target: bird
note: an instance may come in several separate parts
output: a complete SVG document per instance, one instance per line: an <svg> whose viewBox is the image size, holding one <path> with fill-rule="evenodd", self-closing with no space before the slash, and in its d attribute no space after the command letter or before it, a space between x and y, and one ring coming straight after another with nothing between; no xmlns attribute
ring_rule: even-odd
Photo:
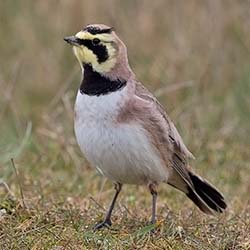
<svg viewBox="0 0 250 250"><path fill-rule="evenodd" d="M64 40L73 47L73 52L79 62L82 72L82 78L75 102L74 129L77 141L83 154L92 167L96 169L99 173L114 183L115 193L104 220L94 225L94 230L112 226L111 215L118 196L124 184L145 185L152 195L152 211L150 223L156 224L156 203L158 192L158 187L161 183L165 183L183 192L202 211L207 214L222 213L227 207L224 197L214 186L194 172L189 163L194 156L186 147L174 124L162 106L153 94L139 81L129 65L126 45L118 36L113 28L103 24L89 24L73 36L64 37Z"/></svg>

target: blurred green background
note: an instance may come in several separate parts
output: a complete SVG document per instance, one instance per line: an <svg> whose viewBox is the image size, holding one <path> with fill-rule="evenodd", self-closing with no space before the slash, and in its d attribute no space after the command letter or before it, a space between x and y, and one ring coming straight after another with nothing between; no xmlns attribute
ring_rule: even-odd
<svg viewBox="0 0 250 250"><path fill-rule="evenodd" d="M130 63L139 80L158 96L175 122L191 151L202 161L209 161L209 150L216 151L215 157L220 157L219 162L210 162L217 168L226 161L228 171L240 172L237 160L238 155L233 156L231 160L227 162L228 152L234 153L233 147L240 147L239 152L249 154L250 112L250 1L156 1L152 3L148 1L56 1L19 1L3 0L0 4L0 53L1 57L0 64L0 127L1 131L0 150L1 175L6 180L12 170L7 166L11 157L27 162L54 162L58 167L71 164L81 166L82 159L74 140L72 119L74 98L81 78L80 68L69 46L64 43L63 37L74 34L89 23L104 23L114 27L121 38L127 44Z"/></svg>
<svg viewBox="0 0 250 250"><path fill-rule="evenodd" d="M139 80L155 93L177 126L186 144L196 157L196 161L192 163L199 173L203 174L224 192L233 210L245 207L245 202L249 203L250 114L250 1L197 1L193 0L185 1L161 0L153 1L139 0L116 1L112 0L99 1L55 0L46 1L40 0L24 0L20 1L8 0L1 0L0 5L0 179L8 184L13 192L18 195L18 185L9 159L13 157L21 176L26 197L35 197L42 192L47 195L60 195L64 197L68 195L85 197L89 193L95 194L95 190L99 190L100 178L89 168L76 144L73 129L73 110L74 100L81 77L80 67L69 46L63 41L63 37L74 34L90 23L103 23L113 27L128 47L129 61ZM173 197L169 204L173 207L181 208ZM170 195L172 191L165 191ZM182 200L182 196L176 199Z"/></svg>
<svg viewBox="0 0 250 250"><path fill-rule="evenodd" d="M0 4L0 53L1 57L0 64L0 124L1 132L0 147L2 158L11 145L22 139L28 122L32 122L32 135L48 126L51 133L62 132L61 136L66 140L72 131L72 116L71 111L76 91L78 87L81 75L79 67L70 49L63 41L64 36L74 34L89 23L104 23L114 27L121 38L127 44L130 63L137 76L150 90L155 92L181 130L189 145L196 143L205 145L228 139L236 140L240 143L248 143L250 130L250 32L250 1L166 1L160 0L153 3L146 1L41 1L19 1L3 0Z"/></svg>

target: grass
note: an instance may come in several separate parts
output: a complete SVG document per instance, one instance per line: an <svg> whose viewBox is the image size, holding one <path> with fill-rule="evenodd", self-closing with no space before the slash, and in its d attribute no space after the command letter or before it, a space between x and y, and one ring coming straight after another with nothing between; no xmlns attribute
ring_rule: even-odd
<svg viewBox="0 0 250 250"><path fill-rule="evenodd" d="M11 0L0 2L1 27L0 32L0 134L0 249L178 249L216 249L227 250L250 249L250 201L249 197L250 127L250 64L249 5L248 1L206 2L189 1L185 2L160 0L153 3L146 1L56 1L28 0L20 2ZM229 207L225 214L215 217L203 215L184 195L166 185L161 185L158 200L158 222L153 235L149 233L152 228L148 223L151 211L151 195L145 187L125 186L114 211L112 229L93 232L92 227L103 218L113 194L112 184L102 178L88 165L76 144L73 131L73 104L80 77L80 70L70 50L61 39L65 36L73 34L87 24L100 22L116 26L117 31L127 45L131 64L139 79L151 90L155 92L177 126L186 144L196 157L191 163L195 170L214 184L225 196Z"/></svg>

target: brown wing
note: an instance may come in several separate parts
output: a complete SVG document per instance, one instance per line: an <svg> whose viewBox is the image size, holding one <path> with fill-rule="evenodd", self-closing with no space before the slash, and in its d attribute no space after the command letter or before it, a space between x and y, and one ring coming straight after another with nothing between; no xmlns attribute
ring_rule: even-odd
<svg viewBox="0 0 250 250"><path fill-rule="evenodd" d="M169 184L186 193L189 187L193 190L193 184L190 178L189 172L188 161L187 163L188 158L194 158L184 144L177 130L165 111L162 105L158 101L144 86L137 82L135 92L136 96L151 104L151 108L144 117L144 123L147 123L147 129L153 139L154 144L159 151L167 166L168 166L172 169L172 173L168 181Z"/></svg>
<svg viewBox="0 0 250 250"><path fill-rule="evenodd" d="M222 195L209 183L197 175L193 173L188 164L188 158L193 157L184 144L177 130L164 110L164 109L153 95L143 86L137 82L135 84L135 95L131 102L129 109L130 116L135 120L139 121L144 128L148 133L149 137L164 161L170 172L167 183L182 191L204 212L208 214L213 214L213 211L221 212L226 208L226 204Z"/></svg>
<svg viewBox="0 0 250 250"><path fill-rule="evenodd" d="M183 158L183 160L186 160L186 158L194 158L194 157L190 151L188 150L183 141L177 130L165 111L163 107L159 102L141 83L137 82L136 83L136 88L135 92L136 96L137 96L147 101L152 102L155 106L155 107L159 112L163 118L166 124L166 128L164 128L168 130L168 135L169 139L172 143L175 149L176 153L178 153L179 157Z"/></svg>
<svg viewBox="0 0 250 250"><path fill-rule="evenodd" d="M192 157L192 155L185 146L175 127L169 118L161 105L153 95L141 84L133 80L130 86L135 86L135 90L134 94L121 109L117 119L118 122L139 122L148 134L148 136L152 143L155 147L163 160L172 173L170 177L169 184L185 192L188 186L192 189L192 182L190 179L188 172L188 165L187 161L188 157Z"/></svg>

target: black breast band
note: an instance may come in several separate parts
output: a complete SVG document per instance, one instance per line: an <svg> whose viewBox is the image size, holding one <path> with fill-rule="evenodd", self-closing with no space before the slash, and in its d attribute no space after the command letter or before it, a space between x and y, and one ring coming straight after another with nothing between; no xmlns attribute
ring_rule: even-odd
<svg viewBox="0 0 250 250"><path fill-rule="evenodd" d="M108 94L112 92L114 92L121 89L126 85L126 81L118 79L114 81L107 78L103 76L99 73L93 70L92 66L88 64L84 65L84 72L83 79L80 86L80 90L81 94L84 94L92 96L96 96Z"/></svg>

